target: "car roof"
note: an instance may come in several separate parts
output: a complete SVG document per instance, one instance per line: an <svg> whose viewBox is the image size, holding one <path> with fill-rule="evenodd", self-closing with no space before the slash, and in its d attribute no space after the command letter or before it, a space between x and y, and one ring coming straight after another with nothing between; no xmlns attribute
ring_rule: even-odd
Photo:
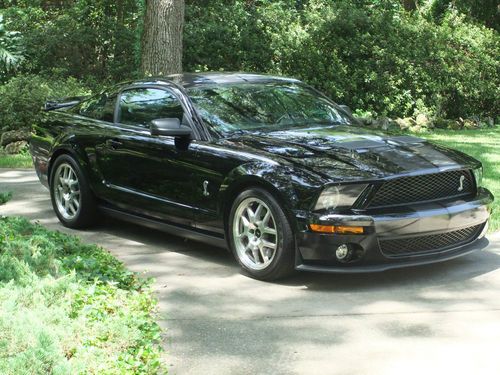
<svg viewBox="0 0 500 375"><path fill-rule="evenodd" d="M283 82L301 82L296 79L270 75L264 74L259 74L235 72L207 72L205 73L186 73L163 76L164 77L152 77L139 80L132 82L134 84L150 84L159 85L166 84L173 82L185 88L208 85L244 83Z"/></svg>

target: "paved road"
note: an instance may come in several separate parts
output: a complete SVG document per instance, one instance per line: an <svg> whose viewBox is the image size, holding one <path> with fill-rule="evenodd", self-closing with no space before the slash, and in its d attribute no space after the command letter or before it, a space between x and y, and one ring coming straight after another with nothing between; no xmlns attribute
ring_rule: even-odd
<svg viewBox="0 0 500 375"><path fill-rule="evenodd" d="M160 302L161 323L166 329L167 360L172 374L430 374L500 374L500 234L490 236L491 244L487 250L442 264L370 275L327 275L302 273L284 282L272 284L256 281L241 275L235 262L225 251L158 232L112 220L91 231L73 231L59 225L52 211L47 190L40 185L32 170L0 170L0 190L14 191L14 199L0 209L0 215L24 215L50 228L77 234L86 241L97 243L108 249L135 271L145 271L157 279L156 288Z"/></svg>

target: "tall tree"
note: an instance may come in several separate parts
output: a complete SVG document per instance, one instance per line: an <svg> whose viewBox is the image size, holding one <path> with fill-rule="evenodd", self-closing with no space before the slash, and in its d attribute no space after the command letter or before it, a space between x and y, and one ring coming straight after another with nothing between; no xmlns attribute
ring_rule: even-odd
<svg viewBox="0 0 500 375"><path fill-rule="evenodd" d="M417 0L402 0L402 4L404 9L407 11L411 11L416 10L417 6Z"/></svg>
<svg viewBox="0 0 500 375"><path fill-rule="evenodd" d="M182 72L182 37L184 22L184 0L146 0L146 7L144 21L144 29L142 39L142 55L141 66L143 74L164 75Z"/></svg>
<svg viewBox="0 0 500 375"><path fill-rule="evenodd" d="M6 78L8 73L16 69L23 60L24 59L20 33L15 31L6 31L2 14L0 14L0 82L3 82Z"/></svg>

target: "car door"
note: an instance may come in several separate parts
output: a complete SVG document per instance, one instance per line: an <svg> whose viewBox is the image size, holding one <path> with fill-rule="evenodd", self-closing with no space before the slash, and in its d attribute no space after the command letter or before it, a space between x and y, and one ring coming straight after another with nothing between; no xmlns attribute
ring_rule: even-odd
<svg viewBox="0 0 500 375"><path fill-rule="evenodd" d="M161 87L130 87L120 92L115 113L115 126L120 132L111 134L102 143L98 157L100 169L104 177L106 186L112 191L112 203L124 209L148 216L152 216L173 223L186 226L194 226L193 219L197 208L192 205L191 198L196 187L191 183L192 172L196 167L196 151L189 146L189 141L167 136L152 136L148 127L152 120L162 118L178 118L189 126L184 115L184 109L176 93L172 89Z"/></svg>
<svg viewBox="0 0 500 375"><path fill-rule="evenodd" d="M74 134L74 139L70 139L70 142L74 141L78 143L78 147L85 152L89 165L85 169L88 174L89 181L94 192L99 197L105 198L110 194L109 190L105 184L97 161L97 156L100 146L107 138L119 135L120 129L114 126L114 118L118 89L116 88L103 92L83 102L75 108L73 112L68 115L72 115L73 125L72 131Z"/></svg>

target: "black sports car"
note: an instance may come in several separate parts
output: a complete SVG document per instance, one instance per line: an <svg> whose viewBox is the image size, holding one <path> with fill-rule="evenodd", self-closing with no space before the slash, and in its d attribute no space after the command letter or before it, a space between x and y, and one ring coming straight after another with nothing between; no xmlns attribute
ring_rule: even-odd
<svg viewBox="0 0 500 375"><path fill-rule="evenodd" d="M117 85L91 98L47 103L45 119L32 127L31 151L37 173L42 183L49 188L55 213L64 225L75 229L91 225L103 213L229 248L246 272L255 278L268 280L286 276L292 269L331 272L368 272L447 260L486 247L485 237L492 194L481 186L481 163L461 152L441 147L412 136L389 136L361 127L346 108L338 105L314 89L297 80L264 75L207 73L178 75L129 82Z"/></svg>

